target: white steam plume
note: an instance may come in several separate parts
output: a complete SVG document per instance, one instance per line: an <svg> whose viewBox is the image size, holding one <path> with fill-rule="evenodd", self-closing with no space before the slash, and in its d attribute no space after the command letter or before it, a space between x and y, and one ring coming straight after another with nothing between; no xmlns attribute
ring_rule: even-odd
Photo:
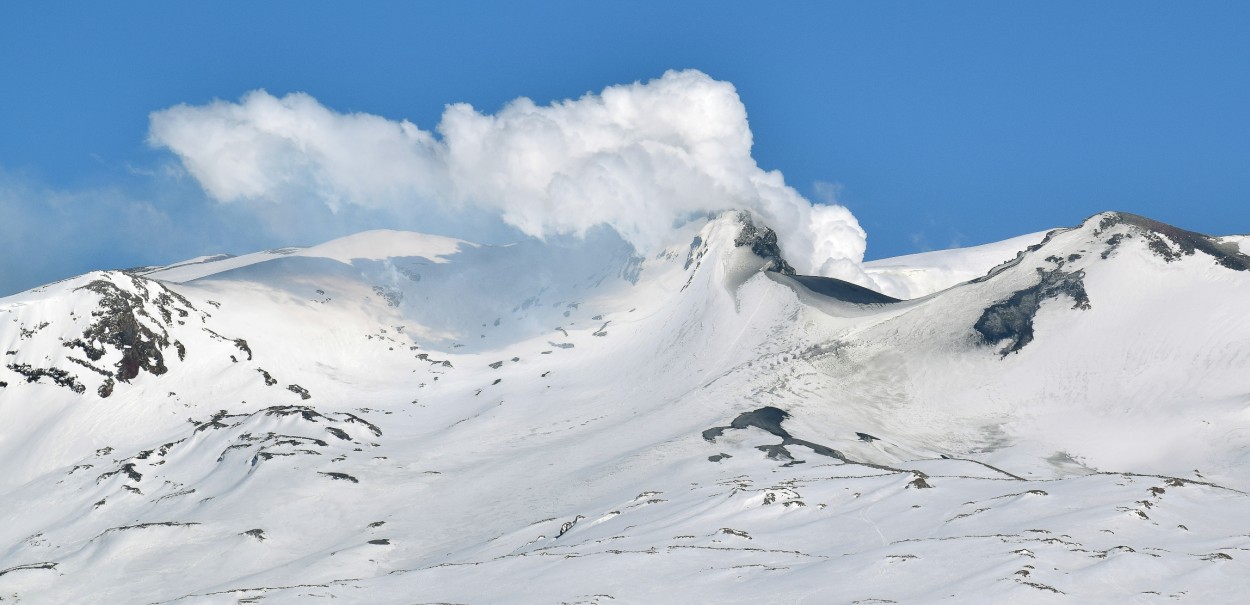
<svg viewBox="0 0 1250 605"><path fill-rule="evenodd" d="M650 82L608 87L600 93L539 107L526 97L515 100L493 115L482 114L466 104L449 105L434 133L374 115L335 113L304 93L277 98L263 91L252 91L236 103L217 101L201 106L180 105L151 114L150 144L172 150L211 197L223 202L322 204L336 212L355 207L402 216L425 211L487 210L527 235L581 234L605 223L643 252L663 243L673 226L692 217L729 209L751 209L778 232L783 251L799 271L872 284L860 268L866 236L851 213L839 205L814 205L786 185L780 172L761 170L751 155L752 137L744 107L733 86L692 70L669 72Z"/></svg>

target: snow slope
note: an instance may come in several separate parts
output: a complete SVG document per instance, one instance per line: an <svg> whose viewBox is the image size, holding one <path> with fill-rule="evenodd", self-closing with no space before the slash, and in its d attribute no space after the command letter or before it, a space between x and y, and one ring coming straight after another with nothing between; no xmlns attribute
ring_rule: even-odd
<svg viewBox="0 0 1250 605"><path fill-rule="evenodd" d="M225 255L198 258L165 267L144 268L136 272L141 275L162 281L182 283L227 271L286 257L317 258L334 260L348 265L357 260L385 260L391 258L420 257L434 263L445 262L444 258L459 251L463 247L475 247L471 243L445 237L389 230L373 230L338 239L310 248L283 248L236 257Z"/></svg>
<svg viewBox="0 0 1250 605"><path fill-rule="evenodd" d="M1044 231L1021 236L998 242L970 247L926 252L866 262L865 272L881 286L883 292L896 298L905 299L919 298L981 276L997 265L1010 260L1026 248L1041 241L1048 232Z"/></svg>
<svg viewBox="0 0 1250 605"><path fill-rule="evenodd" d="M1250 322L1250 259L1226 242L1126 214L1105 213L1072 228L939 259L936 255L875 265L934 291L914 300L861 304L849 285L793 277L770 229L732 212L688 231L668 249L642 257L611 236L578 243L484 246L414 234L375 231L306 249L202 260L129 273L94 273L0 300L0 338L8 351L0 382L0 598L22 603L304 603L321 597L361 603L642 602L1236 602L1250 587L1247 453L1250 449Z"/></svg>

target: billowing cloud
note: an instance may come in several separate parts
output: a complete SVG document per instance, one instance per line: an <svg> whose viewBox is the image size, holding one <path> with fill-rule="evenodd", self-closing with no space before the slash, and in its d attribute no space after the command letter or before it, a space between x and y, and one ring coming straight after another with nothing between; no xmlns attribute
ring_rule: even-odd
<svg viewBox="0 0 1250 605"><path fill-rule="evenodd" d="M640 250L647 251L665 242L674 224L726 209L751 209L780 233L784 253L800 271L871 283L860 268L866 237L853 215L840 205L814 205L785 184L781 172L761 170L751 155L752 137L745 109L733 86L696 71L670 71L654 81L608 87L601 92L540 107L527 98L516 99L494 114L484 114L465 104L448 105L434 132L374 115L335 113L304 93L277 98L263 91L250 92L237 102L216 101L202 106L181 105L152 113L149 143L171 150L210 196L221 202L251 204L260 210L275 205L345 212L385 213L397 217L491 214L523 233L538 237L577 234L605 223ZM439 230L472 240L473 232L458 232L454 225Z"/></svg>

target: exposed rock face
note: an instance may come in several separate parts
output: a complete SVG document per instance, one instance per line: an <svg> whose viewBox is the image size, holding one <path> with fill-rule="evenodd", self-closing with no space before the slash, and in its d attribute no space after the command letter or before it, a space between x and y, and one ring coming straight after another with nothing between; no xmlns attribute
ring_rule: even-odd
<svg viewBox="0 0 1250 605"><path fill-rule="evenodd" d="M97 319L83 333L81 338L65 342L65 347L81 349L91 361L99 361L110 347L121 353L121 358L115 365L116 370L111 377L127 383L143 370L157 376L167 372L164 352L172 346L176 348L180 358L185 356L185 347L179 342L171 340L166 326L177 317L180 321L195 310L187 299L158 283L128 275L133 291L120 287L112 281L104 279L96 280L78 289L94 292L100 296L99 308L91 313ZM149 308L160 316L155 318Z"/></svg>
<svg viewBox="0 0 1250 605"><path fill-rule="evenodd" d="M311 398L311 396L308 390L296 384L291 384L286 388L290 391L300 396L302 400L307 400Z"/></svg>
<svg viewBox="0 0 1250 605"><path fill-rule="evenodd" d="M781 255L776 233L770 228L766 227L760 228L756 227L748 215L742 214L739 218L742 223L741 231L735 241L735 246L740 247L749 246L753 253L771 263L765 270L794 276L796 272Z"/></svg>
<svg viewBox="0 0 1250 605"><path fill-rule="evenodd" d="M28 364L8 364L7 368L25 377L27 382L37 382L42 378L47 377L55 384L69 389L78 394L85 392L86 387L79 382L75 376L64 370L57 368L35 368Z"/></svg>
<svg viewBox="0 0 1250 605"><path fill-rule="evenodd" d="M782 439L779 445L763 445L755 448L765 452L770 459L794 461L794 457L787 447L795 445L804 446L810 449L816 454L830 457L847 462L846 457L840 452L831 448L805 440L795 438L781 426L782 422L791 415L787 412L773 406L766 406L755 410L742 413L726 427L713 427L702 432L703 439L713 443L728 429L746 429L752 427L758 428Z"/></svg>
<svg viewBox="0 0 1250 605"><path fill-rule="evenodd" d="M1144 237L1150 250L1168 262L1173 262L1185 256L1191 256L1200 251L1214 258L1219 265L1233 270L1244 271L1250 270L1250 257L1241 253L1239 248L1234 244L1218 242L1212 237L1182 229L1144 217L1129 213L1117 212L1108 214L1101 219L1094 235L1100 234L1120 224L1129 225ZM1114 242L1107 242L1118 244L1118 239Z"/></svg>
<svg viewBox="0 0 1250 605"><path fill-rule="evenodd" d="M1033 321L1043 301L1067 294L1074 302L1072 309L1090 309L1090 301L1083 284L1084 272L1079 270L1069 273L1056 268L1048 271L1038 269L1039 281L1036 285L1017 291L1006 299L998 302L986 309L973 327L981 336L983 343L993 344L1008 340L1007 345L999 351L1002 356L1017 352L1033 340Z"/></svg>
<svg viewBox="0 0 1250 605"><path fill-rule="evenodd" d="M974 325L982 343L989 345L1008 341L999 353L1003 356L1019 351L1033 340L1033 320L1042 302L1065 295L1073 300L1073 309L1084 310L1090 308L1090 301L1084 286L1084 271L1064 267L1081 259L1082 254L1071 254L1066 257L1051 255L1044 258L1053 268L1036 268L1039 278L1036 285L1017 291L986 309ZM1078 229L1087 230L1100 259L1109 259L1127 241L1140 239L1148 250L1169 264L1200 252L1209 255L1219 266L1238 271L1250 271L1250 257L1242 254L1236 245L1130 213L1110 212L1090 218ZM1022 263L1025 258L1036 253L1040 256L1055 237L1070 230L1053 230L1043 241L1022 251L1016 258L993 269L985 276L973 281L983 282Z"/></svg>
<svg viewBox="0 0 1250 605"><path fill-rule="evenodd" d="M479 269L507 255L496 251L419 266L442 308L480 295L500 302L459 309L450 326L481 327L489 344L476 349L437 339L414 313L425 293L414 288L398 310L370 292L379 275L300 258L179 287L198 310L173 300L161 310L161 284L121 273L91 274L1 305L0 409L11 434L0 435L0 499L12 503L0 528L0 602L85 602L306 601L312 594L349 601L502 602L523 585L530 600L548 602L746 601L927 602L936 599L1026 601L1060 589L1081 602L1187 591L1201 602L1233 602L1250 589L1250 573L1240 573L1250 487L1238 467L1250 443L1232 439L1248 421L1237 398L1250 391L1244 360L1250 360L1250 273L1230 270L1154 231L1174 261L1156 255L1144 230L1119 222L1095 236L1102 215L1061 233L994 277L901 303L834 279L786 275L775 235L730 214L650 261L638 288L592 286L617 271L619 254L598 273L543 267L537 280L518 263L496 272ZM1167 572L1135 578L1121 570L1144 561ZM134 379L121 383L126 350L138 347ZM533 332L493 333L521 320L537 322ZM840 581L825 571L859 570ZM179 339L192 359L178 363ZM505 279L525 285L498 292Z"/></svg>

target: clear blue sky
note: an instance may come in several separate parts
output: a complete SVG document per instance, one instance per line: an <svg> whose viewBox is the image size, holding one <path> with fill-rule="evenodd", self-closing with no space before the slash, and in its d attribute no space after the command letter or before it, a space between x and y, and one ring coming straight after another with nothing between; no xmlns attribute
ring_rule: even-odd
<svg viewBox="0 0 1250 605"><path fill-rule="evenodd" d="M1250 233L1250 4L1158 2L801 2L776 4L728 2L395 2L5 3L0 12L0 203L8 228L0 228L0 295L89 269L169 262L194 255L293 243L234 220L193 184L157 176L170 154L146 145L149 113L181 103L200 104L263 88L276 95L303 90L337 112L361 111L432 128L447 103L464 101L487 113L519 95L544 103L660 75L667 69L695 68L734 84L747 108L759 165L784 172L788 184L815 200L814 183L831 181L869 234L868 258L992 241L1077 221L1100 210L1125 209L1206 233ZM177 236L147 237L128 226L162 224ZM155 218L136 199L154 203L162 215Z"/></svg>

